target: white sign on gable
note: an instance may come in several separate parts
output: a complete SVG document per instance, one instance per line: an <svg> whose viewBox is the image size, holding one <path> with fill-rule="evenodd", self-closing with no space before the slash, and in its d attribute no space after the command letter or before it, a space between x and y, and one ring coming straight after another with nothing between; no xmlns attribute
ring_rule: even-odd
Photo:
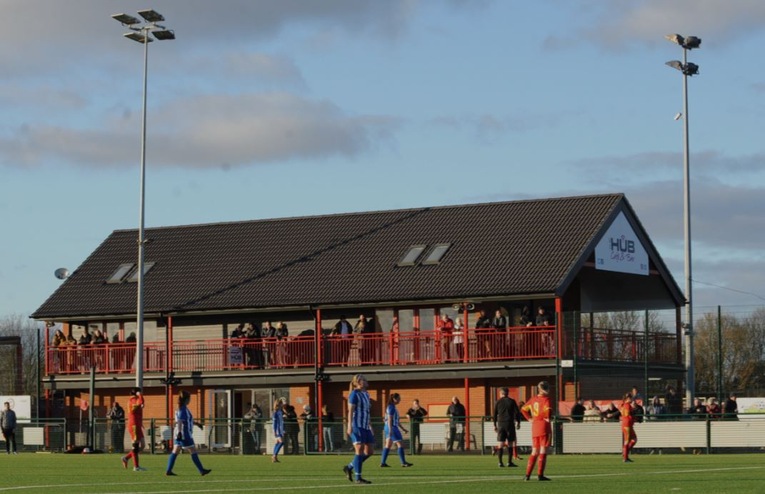
<svg viewBox="0 0 765 494"><path fill-rule="evenodd" d="M628 221L622 212L614 220L595 249L595 268L601 270L643 275L649 275L649 264L648 255Z"/></svg>

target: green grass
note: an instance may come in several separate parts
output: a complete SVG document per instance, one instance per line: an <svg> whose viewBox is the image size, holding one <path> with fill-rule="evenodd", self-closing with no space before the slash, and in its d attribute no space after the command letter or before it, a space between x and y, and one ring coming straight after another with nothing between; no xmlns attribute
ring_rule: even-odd
<svg viewBox="0 0 765 494"><path fill-rule="evenodd" d="M518 468L498 468L496 458L489 456L428 455L407 457L415 466L409 469L400 468L397 455L392 454L388 461L392 468L379 468L380 455L376 452L364 465L364 477L372 481L373 485L359 486L349 483L340 470L351 456L283 456L280 464L272 464L269 456L201 455L205 467L214 469L210 476L201 478L187 455L180 456L174 470L179 476L170 478L163 476L167 457L162 455L142 455L142 463L149 471L137 472L123 470L118 455L106 454L78 455L25 453L17 456L0 455L0 493L9 492L83 493L248 492L281 492L336 493L341 489L363 489L379 493L442 494L452 492L467 494L478 492L482 494L511 492L585 494L612 492L621 494L646 493L740 494L765 492L765 456L760 454L676 455L634 455L635 464L623 464L618 455L583 455L549 456L547 472L552 482L523 481L525 462Z"/></svg>

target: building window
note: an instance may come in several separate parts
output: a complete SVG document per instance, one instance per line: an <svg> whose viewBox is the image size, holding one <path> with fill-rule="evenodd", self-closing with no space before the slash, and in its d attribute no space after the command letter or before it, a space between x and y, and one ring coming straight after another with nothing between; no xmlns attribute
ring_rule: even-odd
<svg viewBox="0 0 765 494"><path fill-rule="evenodd" d="M399 261L398 266L413 266L422 253L426 249L427 245L413 245L402 259Z"/></svg>
<svg viewBox="0 0 765 494"><path fill-rule="evenodd" d="M136 267L131 274L131 275L127 281L130 282L137 282L138 278L138 272L137 265ZM144 263L144 268L143 272L144 276L150 271L155 264L154 262L148 262Z"/></svg>
<svg viewBox="0 0 765 494"><path fill-rule="evenodd" d="M132 270L135 265L134 263L127 263L125 264L121 264L113 274L108 278L106 282L114 284L123 282L125 278Z"/></svg>
<svg viewBox="0 0 765 494"><path fill-rule="evenodd" d="M442 258L448 250L452 244L445 243L443 244L436 244L433 248L429 254L422 263L423 265L432 264L438 264Z"/></svg>

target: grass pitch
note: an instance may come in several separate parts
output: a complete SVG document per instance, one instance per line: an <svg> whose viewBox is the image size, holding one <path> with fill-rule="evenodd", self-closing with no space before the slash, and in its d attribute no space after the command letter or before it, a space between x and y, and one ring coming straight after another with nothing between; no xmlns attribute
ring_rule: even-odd
<svg viewBox="0 0 765 494"><path fill-rule="evenodd" d="M549 455L546 473L552 482L537 482L535 471L530 482L523 481L525 459L518 468L499 468L495 456L424 455L407 457L415 466L407 469L401 468L395 453L387 459L392 468L379 468L380 457L377 452L364 465L363 476L374 483L365 486L349 483L341 468L352 456L280 456L282 462L274 465L267 456L200 455L205 467L214 469L211 474L203 478L197 473L187 453L179 457L174 470L178 477L164 477L167 455L143 455L141 464L149 470L141 473L123 469L118 455L108 454L75 455L22 453L16 456L0 455L0 493L205 493L254 492L326 493L362 489L380 493L443 494L453 492L464 494L479 493L483 494L508 492L590 494L601 492L636 493L709 493L722 494L765 493L765 456L760 454L674 455L634 455L634 463L624 464L618 455Z"/></svg>

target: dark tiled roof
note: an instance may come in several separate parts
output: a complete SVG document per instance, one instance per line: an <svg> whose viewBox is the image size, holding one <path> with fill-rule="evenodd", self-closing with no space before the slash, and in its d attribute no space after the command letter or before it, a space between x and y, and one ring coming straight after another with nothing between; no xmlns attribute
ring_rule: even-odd
<svg viewBox="0 0 765 494"><path fill-rule="evenodd" d="M145 278L145 312L210 311L302 305L336 304L545 293L556 293L617 210L632 211L622 194L601 195L280 219L154 228L146 229L145 261L157 263ZM36 319L131 314L136 308L136 283L109 284L105 282L121 263L137 262L137 230L114 231L33 315ZM396 266L412 244L452 243L439 265Z"/></svg>

